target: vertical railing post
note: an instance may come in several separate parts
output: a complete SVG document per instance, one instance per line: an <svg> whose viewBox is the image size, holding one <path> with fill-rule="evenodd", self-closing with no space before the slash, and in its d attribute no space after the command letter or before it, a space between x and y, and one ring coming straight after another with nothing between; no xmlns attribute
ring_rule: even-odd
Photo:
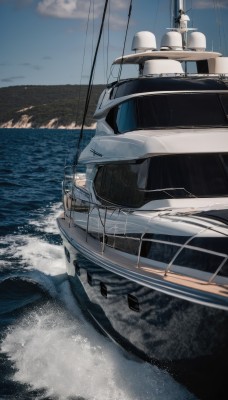
<svg viewBox="0 0 228 400"><path fill-rule="evenodd" d="M196 237L208 229L210 229L210 227L207 227L202 229L194 235L189 238L181 245L179 249L171 260L167 266L165 270L164 276L167 276L167 274L170 270L172 265L178 256L185 247Z"/></svg>
<svg viewBox="0 0 228 400"><path fill-rule="evenodd" d="M88 233L89 224L90 210L90 206L89 206L87 218L87 222L86 235L86 241L87 243Z"/></svg>
<svg viewBox="0 0 228 400"><path fill-rule="evenodd" d="M105 245L105 231L106 233L105 228L107 213L107 207L105 207L105 212L103 224L103 234L102 249L102 254L104 253Z"/></svg>
<svg viewBox="0 0 228 400"><path fill-rule="evenodd" d="M228 259L228 255L226 258L225 256L223 260L215 272L208 281L208 284L212 283L212 282L217 275L220 270L221 270L223 266L226 262Z"/></svg>
<svg viewBox="0 0 228 400"><path fill-rule="evenodd" d="M140 238L138 253L137 264L137 268L139 268L139 265L141 253L142 244L144 235L146 234L144 233L143 233Z"/></svg>

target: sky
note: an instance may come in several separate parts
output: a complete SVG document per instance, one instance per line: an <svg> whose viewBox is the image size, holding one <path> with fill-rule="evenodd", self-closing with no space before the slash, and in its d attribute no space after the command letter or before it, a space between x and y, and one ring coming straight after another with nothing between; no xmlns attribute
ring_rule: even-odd
<svg viewBox="0 0 228 400"><path fill-rule="evenodd" d="M0 87L20 85L40 85L87 84L97 40L105 0L0 0ZM190 27L194 27L205 34L207 38L207 49L222 52L224 56L228 56L228 0L185 0L187 14L190 18ZM108 78L111 64L114 59L122 55L123 46L130 0L110 0L106 17L104 32L101 42L94 79L94 83L106 83ZM131 45L134 34L139 31L146 30L151 31L156 35L158 49L162 36L171 23L169 0L133 0L133 4L125 50L125 54L131 53ZM113 72L110 81L114 80L116 72Z"/></svg>

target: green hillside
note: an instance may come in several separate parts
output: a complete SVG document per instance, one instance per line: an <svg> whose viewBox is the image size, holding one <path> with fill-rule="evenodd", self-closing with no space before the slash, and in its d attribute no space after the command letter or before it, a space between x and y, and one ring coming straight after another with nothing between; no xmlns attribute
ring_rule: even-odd
<svg viewBox="0 0 228 400"><path fill-rule="evenodd" d="M58 85L54 86L15 86L0 88L0 125L12 120L13 124L16 124L25 113L29 117L33 127L38 128L41 126L46 125L53 119L58 119L58 125L68 126L75 121L79 126L82 121L85 100L87 89L87 85L78 86L80 85ZM90 104L85 124L89 126L94 122L93 116L99 96L104 88L104 85L94 85L92 92Z"/></svg>

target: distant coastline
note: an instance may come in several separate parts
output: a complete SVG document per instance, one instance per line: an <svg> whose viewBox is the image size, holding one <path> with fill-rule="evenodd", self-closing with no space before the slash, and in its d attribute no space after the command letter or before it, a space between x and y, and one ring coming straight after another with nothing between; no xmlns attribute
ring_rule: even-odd
<svg viewBox="0 0 228 400"><path fill-rule="evenodd" d="M38 124L33 124L31 121L31 117L25 114L23 115L22 115L19 121L15 122L12 120L2 123L0 123L0 129L53 129L60 129L75 130L79 130L81 129L81 125L76 125L75 121L71 123L66 125L59 123L58 118L51 119L47 124L43 124L39 126L36 125ZM95 130L96 128L96 123L93 123L89 126L85 126L84 128L86 129Z"/></svg>
<svg viewBox="0 0 228 400"><path fill-rule="evenodd" d="M84 109L87 93L87 85L62 85L38 86L34 85L28 86L13 86L0 88L0 128L33 129L80 129L84 116ZM104 89L104 85L94 85L91 95L90 103L87 112L85 123L85 129L95 129L96 125L95 120L93 117L99 97Z"/></svg>

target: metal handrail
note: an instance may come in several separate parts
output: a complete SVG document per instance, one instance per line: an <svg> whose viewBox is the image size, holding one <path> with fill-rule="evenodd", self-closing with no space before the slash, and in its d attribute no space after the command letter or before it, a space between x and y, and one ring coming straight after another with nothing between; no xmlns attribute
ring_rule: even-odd
<svg viewBox="0 0 228 400"><path fill-rule="evenodd" d="M198 235L198 234L204 230L202 230L195 235L191 237L183 244L156 239L148 239L143 237L146 233L146 232L142 234L141 238L136 238L129 236L116 235L116 237L122 237L120 238L135 240L139 242L137 261L137 268L140 268L140 261L142 244L147 241L149 242L160 243L174 246L179 247L179 248L175 254L175 255L169 263L165 271L164 276L167 276L168 272L170 272L171 266L174 265L174 261L175 261L182 250L187 249L192 249L190 250L211 254L222 258L222 260L219 266L209 279L208 284L212 283L212 282L224 265L228 258L228 255L223 253L218 252L194 246L189 245L190 241ZM208 226L204 231L210 229ZM106 233L106 236L113 236Z"/></svg>
<svg viewBox="0 0 228 400"><path fill-rule="evenodd" d="M170 270L171 267L176 259L183 249L187 246L189 242L197 236L198 236L198 233L197 231L197 234L194 235L187 239L187 241L183 244L182 245L175 255L169 263L165 271L164 277L165 276L167 276L167 274ZM206 230L208 229L206 228L205 228L201 230L200 231L199 233L201 233Z"/></svg>
<svg viewBox="0 0 228 400"><path fill-rule="evenodd" d="M200 252L211 254L222 258L222 260L219 266L209 279L207 283L212 283L212 282L222 268L225 263L228 259L228 255L227 254L209 250L195 246L188 245L189 242L199 234L194 235L191 237L183 244L156 239L152 239L144 238L144 235L147 233L145 232L141 235L140 239L132 236L122 235L115 235L115 237L119 237L127 240L128 239L138 241L139 243L136 268L140 268L140 261L142 244L147 241L149 242L160 243L174 246L179 247L175 255L168 265L165 271L164 276L167 276L167 273L171 271L170 270L171 265L174 265L174 262L183 249L189 249ZM105 233L103 237L103 243L105 242L105 238L104 236L108 237L112 237L114 236L107 233ZM205 228L205 230L209 229L210 228Z"/></svg>
<svg viewBox="0 0 228 400"><path fill-rule="evenodd" d="M167 275L181 251L185 249L189 249L214 255L222 258L221 262L216 270L208 280L209 285L213 281L220 271L228 259L228 254L223 253L198 247L188 244L196 237L201 233L209 230L214 231L218 231L212 227L208 225L202 229L194 235L189 238L182 244L163 240L155 239L144 238L146 232L142 233L140 238L124 235L119 235L115 233L115 237L120 237L126 239L136 240L139 242L137 260L136 267L140 269L140 263L141 251L143 242L148 241L150 242L161 243L174 246L179 247L179 248L167 266L164 272L164 276L168 276ZM87 213L86 242L90 232L89 227L89 222L90 216L95 208L97 210L101 224L103 228L102 233L102 244L101 251L103 255L105 248L105 238L110 236L110 238L114 236L106 232L107 217L107 213L110 212L115 213L116 211L119 213L125 214L126 219L125 222L125 227L127 226L127 222L128 216L134 212L140 212L144 213L147 211L159 213L157 212L161 211L163 213L159 216L166 216L170 215L169 210L164 213L164 209L160 210L148 210L125 208L120 207L103 205L92 202L90 198L87 202L90 206ZM194 213L185 212L187 213L181 213L181 215L190 215ZM102 219L101 213L102 209L105 212L103 220ZM67 176L66 174L66 179L72 180L72 176ZM76 190L82 190L79 186Z"/></svg>

